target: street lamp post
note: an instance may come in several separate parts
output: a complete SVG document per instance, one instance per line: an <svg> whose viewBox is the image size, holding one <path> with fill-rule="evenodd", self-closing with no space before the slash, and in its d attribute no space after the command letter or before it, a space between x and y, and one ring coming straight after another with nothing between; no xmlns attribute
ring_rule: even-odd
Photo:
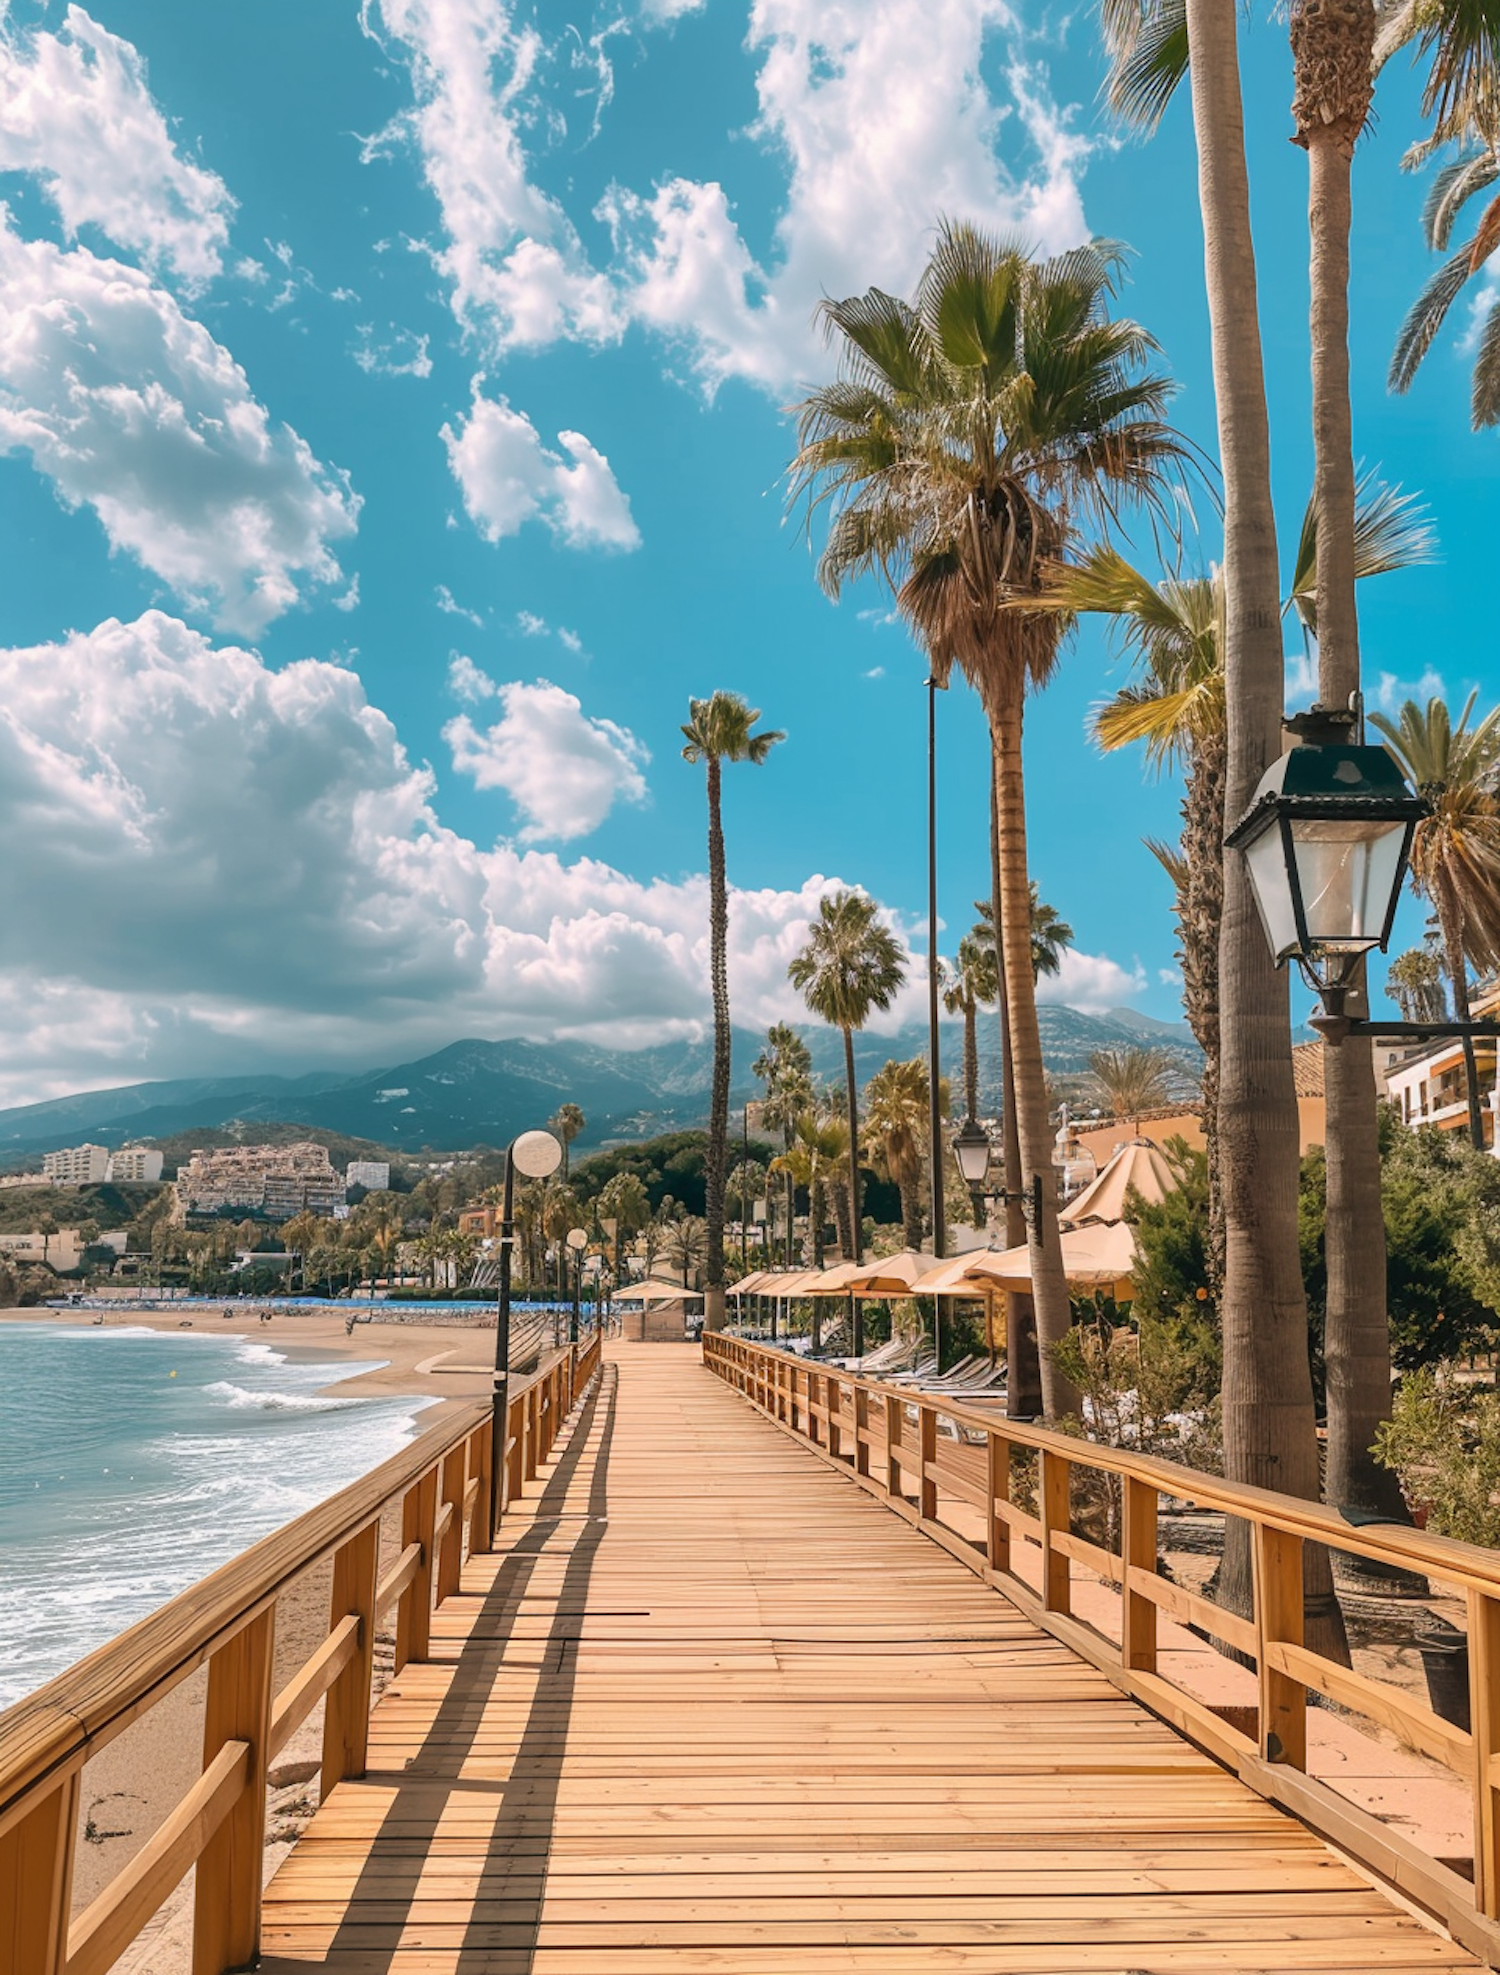
<svg viewBox="0 0 1500 1975"><path fill-rule="evenodd" d="M490 1488L490 1529L493 1534L500 1520L509 1374L511 1272L514 1235L514 1177L517 1170L529 1178L547 1178L561 1165L563 1150L557 1138L545 1130L529 1130L514 1138L506 1150L502 1202L496 1352L492 1394L492 1434Z"/></svg>
<svg viewBox="0 0 1500 1975"><path fill-rule="evenodd" d="M588 1245L588 1236L584 1228L573 1228L566 1235L566 1246L572 1261L571 1286L570 1343L576 1345L579 1339L581 1286L583 1252Z"/></svg>
<svg viewBox="0 0 1500 1975"><path fill-rule="evenodd" d="M1490 1020L1423 1022L1373 1020L1349 1005L1359 959L1387 948L1417 823L1431 811L1428 802L1410 789L1388 750L1351 742L1357 714L1317 706L1285 723L1298 742L1266 771L1244 816L1224 838L1244 855L1256 904L1276 965L1293 960L1321 1006L1309 1020L1328 1045L1336 1046L1352 1034L1407 1040L1461 1039L1465 1047L1471 1137L1477 1149L1483 1149L1482 1116L1472 1038L1500 1036L1500 1023Z"/></svg>
<svg viewBox="0 0 1500 1975"><path fill-rule="evenodd" d="M934 1258L942 1260L946 1253L944 1187L940 1141L941 1134L938 925L937 858L936 694L940 687L936 676L930 674L926 682L928 690L928 949L927 958L929 1018L929 1134L931 1153L931 1206Z"/></svg>
<svg viewBox="0 0 1500 1975"><path fill-rule="evenodd" d="M1034 1175L1031 1186L1016 1196L1003 1188L991 1189L986 1184L991 1168L995 1149L989 1134L978 1120L969 1115L951 1141L957 1166L975 1204L987 1207L1017 1198L1029 1225L1039 1224L1042 1209L1043 1183L1041 1175Z"/></svg>

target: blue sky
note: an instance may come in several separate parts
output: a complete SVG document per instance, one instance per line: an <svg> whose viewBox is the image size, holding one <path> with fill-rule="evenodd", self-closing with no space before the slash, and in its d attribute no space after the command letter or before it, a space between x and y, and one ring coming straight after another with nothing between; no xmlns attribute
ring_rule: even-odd
<svg viewBox="0 0 1500 1975"><path fill-rule="evenodd" d="M974 0L621 0L589 14L545 0L325 0L320 6L96 0L89 10L15 0L0 12L0 516L0 803L11 854L0 887L0 1096L13 1101L138 1077L390 1061L465 1034L570 1034L628 1044L689 1032L705 1018L703 783L676 755L689 695L738 689L790 735L766 768L727 777L736 1018L756 1025L794 1008L783 976L819 890L834 878L868 887L912 936L917 1010L924 906L924 667L874 588L830 606L782 501L790 403L829 363L809 322L819 294L910 286L941 212L1016 231L1052 250L1094 231L1135 250L1125 305L1163 344L1185 430L1213 447L1192 140L1184 102L1151 144L1121 140L1100 113L1093 18ZM1485 563L1495 439L1468 432L1463 320L1443 335L1409 399L1383 386L1395 327L1429 267L1416 222L1424 186L1398 168L1418 125L1412 77L1387 74L1357 164L1353 351L1358 455L1430 502L1442 563L1365 587L1362 627L1370 697L1491 684ZM1056 998L1176 1013L1168 889L1138 838L1171 833L1177 792L1084 745L1083 716L1118 672L1089 631L1029 718L1033 868L1079 942ZM1305 158L1290 144L1285 31L1268 20L1247 27L1245 69L1278 502L1289 554L1308 479ZM961 688L940 703L942 909L950 948L985 883L985 746L977 705Z"/></svg>

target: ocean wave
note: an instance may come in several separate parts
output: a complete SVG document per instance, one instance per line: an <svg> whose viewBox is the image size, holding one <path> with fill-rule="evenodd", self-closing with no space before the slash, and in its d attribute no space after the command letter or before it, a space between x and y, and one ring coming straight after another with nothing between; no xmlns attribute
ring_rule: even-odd
<svg viewBox="0 0 1500 1975"><path fill-rule="evenodd" d="M281 1366L287 1362L285 1353L279 1351L268 1345L260 1343L248 1343L240 1346L234 1354L237 1361L248 1365Z"/></svg>
<svg viewBox="0 0 1500 1975"><path fill-rule="evenodd" d="M357 1398L336 1398L304 1393L251 1390L228 1381L217 1381L202 1388L206 1396L222 1401L228 1410L250 1410L305 1413L344 1410L365 1403Z"/></svg>

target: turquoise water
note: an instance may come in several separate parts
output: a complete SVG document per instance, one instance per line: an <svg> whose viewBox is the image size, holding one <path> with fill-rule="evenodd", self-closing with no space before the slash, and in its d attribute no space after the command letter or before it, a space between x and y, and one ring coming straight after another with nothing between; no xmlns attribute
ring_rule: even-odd
<svg viewBox="0 0 1500 1975"><path fill-rule="evenodd" d="M264 1535L366 1472L411 1439L423 1401L409 1398L346 1399L322 1388L375 1364L292 1363L280 1350L248 1337L0 1322L0 1707L8 1706Z"/></svg>

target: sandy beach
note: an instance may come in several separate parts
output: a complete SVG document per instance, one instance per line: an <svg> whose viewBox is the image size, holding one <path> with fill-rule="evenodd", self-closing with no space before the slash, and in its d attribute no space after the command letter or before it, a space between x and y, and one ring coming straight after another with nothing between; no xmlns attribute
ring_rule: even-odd
<svg viewBox="0 0 1500 1975"><path fill-rule="evenodd" d="M488 1396L495 1331L474 1321L408 1321L389 1305L349 1331L342 1313L274 1311L262 1322L258 1305L224 1311L221 1306L180 1304L168 1310L0 1310L0 1322L51 1323L71 1329L95 1323L175 1332L187 1322L197 1331L216 1336L252 1338L303 1362L382 1364L375 1370L341 1377L335 1369L325 1388L349 1397L417 1395L434 1402L421 1415L421 1431L438 1424L455 1404ZM74 1883L74 1912L81 1911L157 1829L199 1775L206 1670L199 1670L85 1767ZM316 1805L322 1710L320 1706L289 1744L274 1769L265 1864L269 1876ZM327 1631L331 1565L325 1561L296 1580L277 1603L275 1686L281 1687L316 1649ZM191 1875L117 1967L119 1975L185 1975L190 1961ZM381 1525L382 1571L400 1551L398 1503ZM377 1638L377 1692L390 1671L393 1641Z"/></svg>

